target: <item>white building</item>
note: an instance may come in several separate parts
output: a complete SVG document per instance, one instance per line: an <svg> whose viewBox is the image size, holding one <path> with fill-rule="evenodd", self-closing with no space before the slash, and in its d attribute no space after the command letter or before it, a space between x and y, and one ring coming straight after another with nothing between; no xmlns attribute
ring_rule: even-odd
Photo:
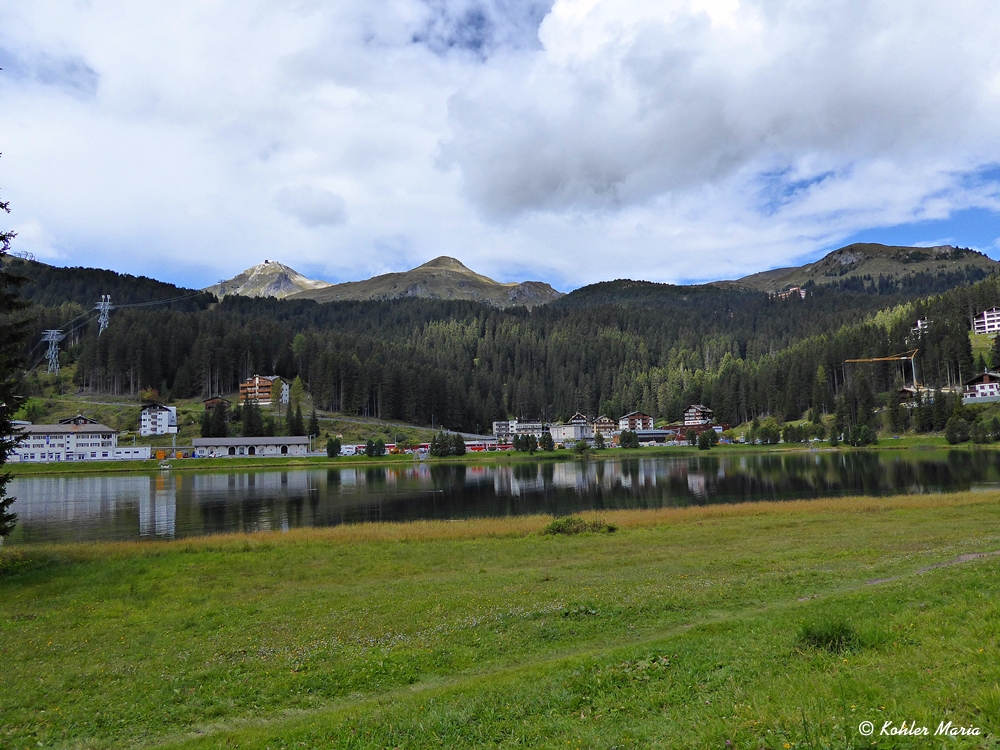
<svg viewBox="0 0 1000 750"><path fill-rule="evenodd" d="M517 420L504 420L493 422L493 433L500 443L510 439L513 434L517 424Z"/></svg>
<svg viewBox="0 0 1000 750"><path fill-rule="evenodd" d="M684 426L698 426L711 424L714 418L714 411L705 406L700 404L695 404L688 407L684 413Z"/></svg>
<svg viewBox="0 0 1000 750"><path fill-rule="evenodd" d="M978 400L1000 400L1000 373L986 371L965 382L965 388L963 394L963 402L970 402L974 403Z"/></svg>
<svg viewBox="0 0 1000 750"><path fill-rule="evenodd" d="M498 442L506 442L512 439L514 435L533 435L537 438L541 438L542 434L548 430L546 424L540 421L521 421L513 418L513 420L499 421L493 422L493 433Z"/></svg>
<svg viewBox="0 0 1000 750"><path fill-rule="evenodd" d="M548 426L549 430L554 442L562 444L575 443L580 440L592 440L594 437L594 431L592 425L575 423L571 423L565 424L561 423Z"/></svg>
<svg viewBox="0 0 1000 750"><path fill-rule="evenodd" d="M995 307L981 313L973 319L974 332L977 334L984 334L1000 332L1000 309Z"/></svg>
<svg viewBox="0 0 1000 750"><path fill-rule="evenodd" d="M290 436L286 437L261 437L195 438L192 442L197 457L240 456L280 456L284 455L303 456L308 454L309 440L304 436Z"/></svg>
<svg viewBox="0 0 1000 750"><path fill-rule="evenodd" d="M170 407L157 404L151 404L142 408L140 418L140 436L147 436L169 434L174 434L178 433L177 420L177 407Z"/></svg>
<svg viewBox="0 0 1000 750"><path fill-rule="evenodd" d="M58 424L20 425L15 428L15 434L23 436L14 449L12 460L22 462L92 461L133 459L142 460L150 458L150 446L132 446L121 448L117 447L117 432L111 428L88 418L79 415L71 419L63 420Z"/></svg>
<svg viewBox="0 0 1000 750"><path fill-rule="evenodd" d="M525 422L513 420L511 424L515 424L514 433L522 436L533 435L537 438L541 438L542 434L548 431L547 425L540 421Z"/></svg>

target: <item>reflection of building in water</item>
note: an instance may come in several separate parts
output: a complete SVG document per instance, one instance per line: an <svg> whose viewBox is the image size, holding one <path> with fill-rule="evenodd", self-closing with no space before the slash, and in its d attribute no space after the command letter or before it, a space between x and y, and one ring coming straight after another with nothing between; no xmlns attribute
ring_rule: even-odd
<svg viewBox="0 0 1000 750"><path fill-rule="evenodd" d="M688 473L687 478L687 484L690 492L697 497L704 498L708 496L707 483L707 479L705 475L701 473Z"/></svg>
<svg viewBox="0 0 1000 750"><path fill-rule="evenodd" d="M533 463L498 467L494 475L494 490L498 495L503 494L518 497L525 493L544 489L545 482L539 471L539 466Z"/></svg>
<svg viewBox="0 0 1000 750"><path fill-rule="evenodd" d="M53 477L25 477L14 480L10 492L17 498L13 508L18 515L19 524L28 529L35 525L55 530L53 538L89 539L91 530L105 531L108 526L118 526L129 536L135 535L135 510L138 509L139 536L174 537L176 521L176 489L173 477L161 474L155 476L136 475Z"/></svg>
<svg viewBox="0 0 1000 750"><path fill-rule="evenodd" d="M149 479L152 486L152 491L139 498L139 529L140 537L161 537L173 538L175 534L176 520L176 490L183 480L182 476L167 475L162 473Z"/></svg>

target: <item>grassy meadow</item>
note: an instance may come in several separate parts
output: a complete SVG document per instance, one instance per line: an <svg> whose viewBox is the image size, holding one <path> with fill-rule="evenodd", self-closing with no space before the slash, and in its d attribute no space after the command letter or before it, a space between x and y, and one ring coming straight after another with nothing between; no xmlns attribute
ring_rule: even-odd
<svg viewBox="0 0 1000 750"><path fill-rule="evenodd" d="M588 519L617 529L569 535L543 534L551 517L364 525L166 542L4 547L0 552L0 748L321 748L536 747L561 748L821 748L996 747L1000 716L1000 556L976 554L1000 551L1000 497L994 492L699 507L679 510L611 512ZM941 720L980 728L980 736L949 738L862 736L858 724L905 721L936 728Z"/></svg>

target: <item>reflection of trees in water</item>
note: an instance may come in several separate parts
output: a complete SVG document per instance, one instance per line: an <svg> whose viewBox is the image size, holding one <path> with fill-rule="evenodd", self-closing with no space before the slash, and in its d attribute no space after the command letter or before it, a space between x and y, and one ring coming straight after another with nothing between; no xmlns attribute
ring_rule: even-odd
<svg viewBox="0 0 1000 750"><path fill-rule="evenodd" d="M415 463L411 466L192 474L133 477L101 477L100 482L82 477L66 488L50 479L19 478L24 505L23 541L77 537L81 534L93 539L140 538L142 530L159 535L161 517L176 527L176 536L357 522L514 515L540 512L566 514L588 509L643 508L859 494L879 495L968 489L978 483L1000 481L1000 452L981 450L927 451L822 451L734 456L723 455L520 463L496 466Z"/></svg>

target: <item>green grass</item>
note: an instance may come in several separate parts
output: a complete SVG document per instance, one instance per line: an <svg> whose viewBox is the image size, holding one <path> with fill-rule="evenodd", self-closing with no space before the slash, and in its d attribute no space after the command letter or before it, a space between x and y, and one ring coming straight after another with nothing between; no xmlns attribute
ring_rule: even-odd
<svg viewBox="0 0 1000 750"><path fill-rule="evenodd" d="M601 514L617 532L543 535L548 517L369 525L155 543L7 547L0 555L0 747L102 748L141 746L200 748L650 747L701 748L870 747L855 729L860 721L951 721L996 733L1000 706L1000 557L982 557L942 566L964 554L1000 550L1000 498L982 492L957 495L828 500ZM877 738L877 748L928 746L915 740ZM979 737L947 747L997 747L995 739Z"/></svg>

